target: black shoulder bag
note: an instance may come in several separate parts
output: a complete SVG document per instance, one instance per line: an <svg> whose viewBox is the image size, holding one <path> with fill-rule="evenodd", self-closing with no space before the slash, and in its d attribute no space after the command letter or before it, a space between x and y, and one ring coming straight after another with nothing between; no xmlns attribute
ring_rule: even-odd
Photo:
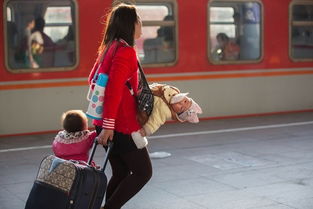
<svg viewBox="0 0 313 209"><path fill-rule="evenodd" d="M145 75L139 62L138 61L139 73L139 83L137 95L136 99L137 103L137 119L140 124L143 125L146 123L153 110L154 98L153 94L146 79ZM132 89L129 82L126 83L126 84L132 93Z"/></svg>

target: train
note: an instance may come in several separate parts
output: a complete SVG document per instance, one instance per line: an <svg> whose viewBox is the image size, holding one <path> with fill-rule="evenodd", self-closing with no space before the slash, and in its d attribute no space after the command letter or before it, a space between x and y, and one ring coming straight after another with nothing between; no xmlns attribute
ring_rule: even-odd
<svg viewBox="0 0 313 209"><path fill-rule="evenodd" d="M102 38L106 13L115 5L122 2L135 4L143 24L143 35L136 43L136 49L149 83L165 83L176 86L183 92L187 92L202 108L201 120L313 111L313 0L198 0L194 1L178 0L136 0L128 1L94 0L3 0L2 4L0 28L1 49L0 54L0 137L54 132L61 129L60 118L61 114L70 109L79 109L86 110L88 103L86 97L88 90L87 77L97 57L97 51ZM38 30L42 36L42 41L36 40L35 34Z"/></svg>

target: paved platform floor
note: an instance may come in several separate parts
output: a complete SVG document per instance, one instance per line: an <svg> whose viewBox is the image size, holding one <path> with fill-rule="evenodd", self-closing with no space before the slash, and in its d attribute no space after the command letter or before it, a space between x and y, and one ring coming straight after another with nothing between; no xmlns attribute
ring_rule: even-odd
<svg viewBox="0 0 313 209"><path fill-rule="evenodd" d="M171 153L171 157L152 160L154 172L152 179L139 194L129 201L123 208L128 209L313 209L313 113L303 113L299 114L293 114L222 120L202 121L198 124L168 124L162 127L155 136L150 138L149 147L150 153L162 151ZM22 209L36 175L39 163L43 157L51 153L50 145L53 139L54 134L0 138L0 209ZM96 154L96 161L100 162L105 152L100 147ZM110 176L110 168L108 167L106 175Z"/></svg>

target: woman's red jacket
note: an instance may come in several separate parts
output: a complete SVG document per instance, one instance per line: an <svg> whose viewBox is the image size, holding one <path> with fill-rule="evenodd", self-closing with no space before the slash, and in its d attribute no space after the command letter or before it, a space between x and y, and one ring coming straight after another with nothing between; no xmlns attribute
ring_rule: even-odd
<svg viewBox="0 0 313 209"><path fill-rule="evenodd" d="M141 127L136 119L136 114L137 106L135 98L130 92L129 88L126 85L127 80L136 94L138 87L138 65L136 52L134 48L129 46L126 42L121 40L122 41L114 41L108 49L104 57L98 73L106 73L108 76L108 81L105 90L103 114L103 120L93 120L93 125L101 126L106 129L112 129L125 134L129 134L140 129ZM90 84L99 65L99 61L97 61L94 66L89 76L88 80Z"/></svg>

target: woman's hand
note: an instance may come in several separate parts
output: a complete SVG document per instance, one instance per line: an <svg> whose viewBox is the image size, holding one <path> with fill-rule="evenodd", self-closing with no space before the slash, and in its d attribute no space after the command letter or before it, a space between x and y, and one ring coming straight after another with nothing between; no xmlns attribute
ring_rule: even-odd
<svg viewBox="0 0 313 209"><path fill-rule="evenodd" d="M106 129L102 129L102 130L98 136L98 140L99 144L106 145L107 145L107 141L109 140L111 141L113 140L114 130Z"/></svg>

